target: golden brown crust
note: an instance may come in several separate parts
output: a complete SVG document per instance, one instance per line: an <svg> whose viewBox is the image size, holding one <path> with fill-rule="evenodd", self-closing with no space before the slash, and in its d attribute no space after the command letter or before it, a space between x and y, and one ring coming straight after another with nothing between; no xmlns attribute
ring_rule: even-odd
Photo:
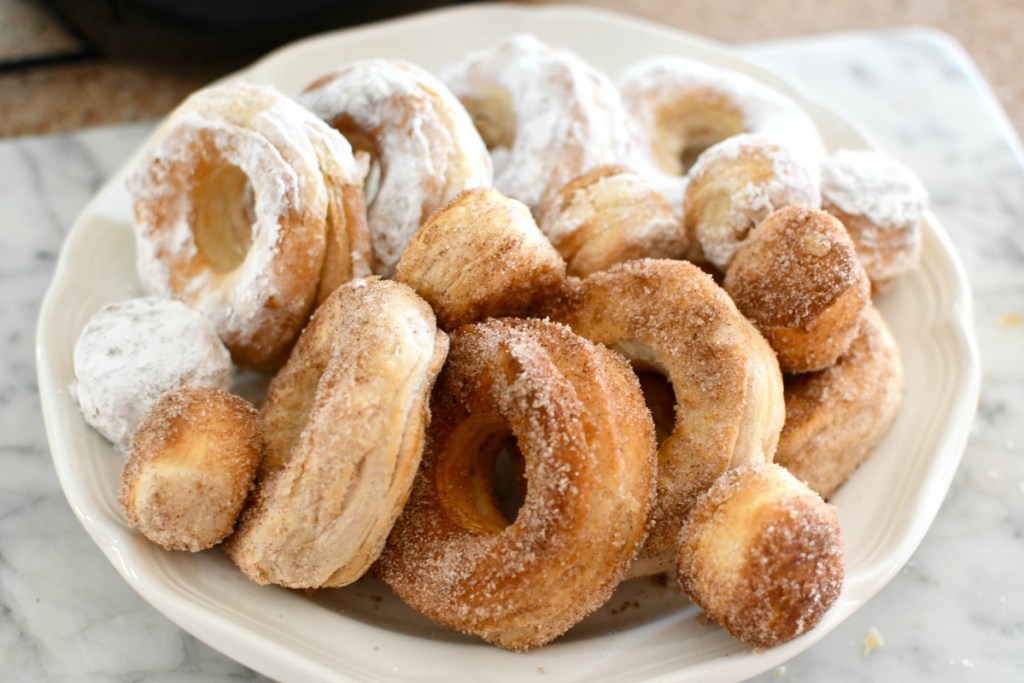
<svg viewBox="0 0 1024 683"><path fill-rule="evenodd" d="M166 393L147 414L131 442L122 476L120 502L129 524L137 528L150 540L169 550L200 551L217 544L231 533L248 495L264 448L263 432L258 412L245 400L219 389L197 389L183 388Z"/></svg>
<svg viewBox="0 0 1024 683"><path fill-rule="evenodd" d="M898 348L881 316L873 306L867 306L859 322L857 335L846 353L833 365L822 371L786 378L786 420L780 438L776 461L828 500L870 454L889 428L897 412L901 398L903 374Z"/></svg>
<svg viewBox="0 0 1024 683"><path fill-rule="evenodd" d="M409 503L396 525L377 566L378 573L403 600L436 621L509 649L524 650L552 640L606 601L642 542L651 505L655 467L653 427L636 379L622 358L573 334L568 328L547 321L502 319L464 327L453 333L450 356L433 396L428 445ZM492 476L495 459L503 441L513 437L525 459L526 495L512 522L500 511Z"/></svg>
<svg viewBox="0 0 1024 683"><path fill-rule="evenodd" d="M583 280L549 311L553 319L567 323L580 335L623 353L637 367L655 370L667 376L676 395L675 424L671 435L659 448L658 490L651 535L632 572L633 576L670 570L676 554L679 524L695 500L726 468L746 462L771 461L783 421L782 379L775 356L759 333L737 310L725 292L695 265L680 261L639 260L621 264Z"/></svg>
<svg viewBox="0 0 1024 683"><path fill-rule="evenodd" d="M845 574L841 533L835 509L777 464L754 464L731 470L718 480L693 508L682 527L677 568L680 588L733 636L757 647L772 647L788 641L814 627L839 596Z"/></svg>
<svg viewBox="0 0 1024 683"><path fill-rule="evenodd" d="M442 328L448 330L489 317L514 316L526 313L534 302L559 288L565 278L565 263L538 228L526 206L492 188L477 188L464 191L430 218L407 245L396 267L395 278L411 287L433 307Z"/></svg>
<svg viewBox="0 0 1024 683"><path fill-rule="evenodd" d="M841 223L825 212L791 206L773 212L754 230L746 244L736 255L726 274L724 286L739 308L763 334L777 354L782 371L795 373L819 370L832 364L845 352L856 333L861 312L870 303L870 283L857 257L854 246Z"/></svg>
<svg viewBox="0 0 1024 683"><path fill-rule="evenodd" d="M406 499L421 453L425 426L429 419L428 397L447 350L447 336L437 330L429 306L404 285L371 277L340 286L320 307L298 341L288 362L271 383L263 413L267 432L268 453L252 504L244 511L237 531L224 546L229 557L254 581L299 588L347 585L360 577L378 556L387 534Z"/></svg>
<svg viewBox="0 0 1024 683"><path fill-rule="evenodd" d="M568 264L568 275L582 277L603 270L617 263L643 258L682 258L687 250L688 240L684 228L663 196L647 181L627 167L616 165L607 165L592 169L572 180L543 204L539 213L539 225Z"/></svg>

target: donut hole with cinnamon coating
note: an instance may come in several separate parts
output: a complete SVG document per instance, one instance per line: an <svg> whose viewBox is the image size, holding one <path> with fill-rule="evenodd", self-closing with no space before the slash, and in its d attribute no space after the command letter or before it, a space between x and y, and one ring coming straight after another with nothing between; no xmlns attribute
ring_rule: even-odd
<svg viewBox="0 0 1024 683"><path fill-rule="evenodd" d="M527 207L519 201L506 197L494 188L474 188L465 191L430 217L407 245L396 267L395 278L411 287L433 307L442 328L448 330L489 317L525 315L536 303L559 289L565 278L566 264L537 226Z"/></svg>
<svg viewBox="0 0 1024 683"><path fill-rule="evenodd" d="M735 637L758 648L778 646L815 627L839 596L845 572L841 531L835 509L781 466L768 463L748 465L728 471L696 502L681 528L677 572L680 588L715 621Z"/></svg>
<svg viewBox="0 0 1024 683"><path fill-rule="evenodd" d="M759 224L732 262L726 274L724 286L741 312L751 320L775 351L782 371L797 373L814 371L830 366L846 351L857 332L860 315L870 301L870 284L846 230L840 222L825 212L791 206L775 211Z"/></svg>
<svg viewBox="0 0 1024 683"><path fill-rule="evenodd" d="M463 327L452 334L450 355L432 398L432 416L424 458L409 500L376 567L379 575L404 601L436 621L508 649L525 650L553 640L607 600L643 541L652 502L655 469L653 429L635 378L623 358L572 333L567 327L542 320L500 319ZM526 485L523 503L514 516L504 509L494 483L495 460L511 434L522 454Z"/></svg>
<svg viewBox="0 0 1024 683"><path fill-rule="evenodd" d="M753 229L774 210L791 205L819 209L820 198L815 169L806 163L790 148L763 136L741 134L727 139L707 149L699 158L690 172L683 204L684 223L691 243L689 260L705 261L724 272L735 255L744 245Z"/></svg>

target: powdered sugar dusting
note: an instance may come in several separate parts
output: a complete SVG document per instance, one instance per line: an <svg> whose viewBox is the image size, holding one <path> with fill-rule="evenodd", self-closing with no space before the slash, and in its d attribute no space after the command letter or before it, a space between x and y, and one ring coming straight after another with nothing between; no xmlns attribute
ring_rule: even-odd
<svg viewBox="0 0 1024 683"><path fill-rule="evenodd" d="M823 201L834 205L847 214L865 217L881 228L899 229L920 220L927 202L927 192L915 174L898 161L877 152L864 150L840 150L822 162L821 167L821 191Z"/></svg>
<svg viewBox="0 0 1024 683"><path fill-rule="evenodd" d="M229 354L204 318L178 301L152 298L143 298L107 305L90 319L76 342L73 355L76 383L74 388L80 408L87 422L121 449L126 448L137 427L150 408L167 391L181 387L228 389L230 383L231 363Z"/></svg>

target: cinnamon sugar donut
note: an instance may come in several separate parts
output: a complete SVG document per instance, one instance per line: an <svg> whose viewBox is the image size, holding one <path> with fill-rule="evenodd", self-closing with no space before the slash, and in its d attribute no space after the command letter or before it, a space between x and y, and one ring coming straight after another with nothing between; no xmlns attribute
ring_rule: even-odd
<svg viewBox="0 0 1024 683"><path fill-rule="evenodd" d="M125 449L147 412L166 392L184 387L228 389L231 381L231 357L206 319L180 302L166 299L140 298L106 305L91 317L78 338L73 351L73 363L76 382L72 390L85 421L120 449Z"/></svg>
<svg viewBox="0 0 1024 683"><path fill-rule="evenodd" d="M913 172L897 161L878 152L863 150L840 150L823 161L821 168L822 208L839 219L845 226L856 247L858 256L876 290L882 290L900 275L914 268L919 261L921 224L927 203L927 192Z"/></svg>
<svg viewBox="0 0 1024 683"><path fill-rule="evenodd" d="M778 91L740 72L718 68L698 61L676 56L660 56L635 63L623 73L618 82L625 105L638 122L646 139L642 151L653 166L663 173L679 177L705 149L730 137L744 133L752 133L775 140L792 148L809 163L823 156L824 147L816 126L795 102Z"/></svg>
<svg viewBox="0 0 1024 683"><path fill-rule="evenodd" d="M468 54L441 75L470 113L493 156L495 167L495 186L505 194L525 203L536 216L544 201L575 177L596 166L621 162L628 158L637 141L635 124L624 109L618 90L604 75L567 50L547 45L531 35L516 34L491 47Z"/></svg>
<svg viewBox="0 0 1024 683"><path fill-rule="evenodd" d="M401 599L438 622L511 650L527 650L556 638L608 599L642 541L650 508L654 473L654 433L636 378L622 358L573 334L568 328L547 321L503 319L462 327L452 335L450 355L432 399L433 415L424 460L407 507L396 524L376 571ZM526 498L512 521L500 509L493 483L494 462L504 440L514 438L525 460Z"/></svg>
<svg viewBox="0 0 1024 683"><path fill-rule="evenodd" d="M682 527L677 570L680 587L695 603L736 638L761 649L782 644L815 627L839 596L845 572L842 537L835 509L780 466L773 464L753 464L727 471L694 506Z"/></svg>
<svg viewBox="0 0 1024 683"><path fill-rule="evenodd" d="M143 285L153 294L177 298L208 316L238 363L251 366L273 366L280 362L308 317L326 267L331 285L366 270L365 219L360 212L362 189L351 150L346 141L297 104L270 87L236 83L205 88L191 95L170 117L158 140L129 182L136 217L138 269ZM328 232L332 238L331 263L324 260Z"/></svg>
<svg viewBox="0 0 1024 683"><path fill-rule="evenodd" d="M494 188L477 188L465 191L431 217L408 244L396 268L395 279L410 286L432 306L442 328L447 330L488 317L511 316L525 314L534 302L555 291L565 279L565 263L539 229L528 209L522 203L504 196Z"/></svg>
<svg viewBox="0 0 1024 683"><path fill-rule="evenodd" d="M857 334L847 352L833 365L819 372L787 377L785 382L786 416L775 460L826 499L830 498L871 453L892 424L900 404L903 381L903 370L898 348L881 316L870 304L861 315Z"/></svg>
<svg viewBox="0 0 1024 683"><path fill-rule="evenodd" d="M819 370L832 364L846 351L858 329L860 314L870 302L870 284L850 239L841 223L825 212L791 206L773 212L758 225L734 259L726 273L724 286L740 310L753 322L776 352L781 370L795 373Z"/></svg>
<svg viewBox="0 0 1024 683"><path fill-rule="evenodd" d="M595 168L572 180L541 207L538 222L541 228L568 263L568 274L581 277L606 269L616 263L643 258L682 258L686 253L688 242L685 230L665 199L650 182L624 166L608 165Z"/></svg>
<svg viewBox="0 0 1024 683"><path fill-rule="evenodd" d="M369 59L346 65L310 84L299 97L299 102L346 136L356 149L369 154L378 174L368 193L368 218L374 258L374 273L390 275L405 245L432 213L467 188L491 185L491 162L485 146L464 109L443 83L418 66L401 60Z"/></svg>
<svg viewBox="0 0 1024 683"><path fill-rule="evenodd" d="M428 397L447 350L447 335L437 330L430 307L405 285L372 277L353 281L338 288L316 311L285 365L271 383L263 410L267 447L253 503L244 511L235 534L225 544L227 554L253 581L297 588L342 586L357 580L375 560L406 498L420 460L425 426L429 419Z"/></svg>
<svg viewBox="0 0 1024 683"><path fill-rule="evenodd" d="M691 257L695 260L705 259L723 272L756 225L775 209L791 205L820 208L816 169L805 163L789 148L766 137L744 134L726 139L703 152L691 170L684 200L684 221L691 240Z"/></svg>
<svg viewBox="0 0 1024 683"><path fill-rule="evenodd" d="M214 546L230 534L249 494L265 446L258 411L245 400L220 389L193 389L185 388L166 393L150 410L132 440L123 474L119 498L128 522L152 541L167 549L196 552Z"/></svg>
<svg viewBox="0 0 1024 683"><path fill-rule="evenodd" d="M691 263L681 261L643 260L621 264L587 278L550 310L552 318L567 323L580 335L623 353L637 368L655 370L670 380L676 401L673 433L659 447L657 495L651 534L631 574L638 575L670 570L676 556L679 525L693 503L725 469L747 462L771 461L784 419L782 379L774 353L754 327L738 311L724 291L708 275Z"/></svg>

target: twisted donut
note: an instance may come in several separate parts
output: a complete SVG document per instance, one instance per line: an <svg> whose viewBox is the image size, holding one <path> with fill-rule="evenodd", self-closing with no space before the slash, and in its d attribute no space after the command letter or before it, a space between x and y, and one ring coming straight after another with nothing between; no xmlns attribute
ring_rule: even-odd
<svg viewBox="0 0 1024 683"><path fill-rule="evenodd" d="M450 355L433 397L427 450L407 507L396 524L376 570L400 598L434 620L511 650L532 649L557 637L608 599L642 541L650 508L654 473L654 433L636 378L622 358L573 334L568 328L547 321L503 319L462 327L452 335ZM511 522L499 508L490 474L503 441L513 436L525 459L526 499Z"/></svg>
<svg viewBox="0 0 1024 683"><path fill-rule="evenodd" d="M129 182L136 217L138 270L143 284L151 293L180 299L208 317L237 362L252 366L273 366L281 361L308 317L326 268L330 285L365 270L365 220L360 211L362 189L348 142L288 98L269 87L234 82L197 91L172 113L158 143L145 157ZM324 258L328 232L331 236L330 262Z"/></svg>
<svg viewBox="0 0 1024 683"><path fill-rule="evenodd" d="M681 532L677 574L680 588L733 636L758 648L772 647L787 642L815 626L839 596L845 572L841 531L834 508L782 467L769 463L748 465L728 471L697 502L686 519Z"/></svg>
<svg viewBox="0 0 1024 683"><path fill-rule="evenodd" d="M505 194L525 203L536 216L543 202L575 177L596 166L620 162L628 158L637 139L635 125L624 109L617 88L601 73L567 50L546 45L531 35L518 34L510 37L489 48L468 54L444 72L442 77L469 112L493 155L495 166L495 186Z"/></svg>
<svg viewBox="0 0 1024 683"><path fill-rule="evenodd" d="M298 588L347 585L360 577L376 558L409 492L421 453L425 426L429 419L428 396L447 351L447 335L437 330L430 307L404 285L371 277L340 286L317 310L298 341L288 361L272 381L263 410L267 447L253 503L244 511L235 534L225 544L227 554L253 581Z"/></svg>
<svg viewBox="0 0 1024 683"><path fill-rule="evenodd" d="M494 188L476 188L465 191L431 217L408 244L396 268L395 279L409 285L432 306L442 328L448 330L489 317L514 316L526 313L534 302L557 290L565 278L565 263L538 228L529 211L522 203L504 196Z"/></svg>
<svg viewBox="0 0 1024 683"><path fill-rule="evenodd" d="M856 336L845 354L833 365L819 372L787 377L785 386L786 416L775 460L827 500L871 453L892 424L900 404L903 378L903 370L898 348L881 316L870 304L860 318Z"/></svg>
<svg viewBox="0 0 1024 683"><path fill-rule="evenodd" d="M538 222L541 228L568 263L568 274L581 277L606 269L616 263L643 258L682 258L687 252L688 240L685 230L662 195L644 178L623 166L609 165L595 168L572 180L541 207Z"/></svg>
<svg viewBox="0 0 1024 683"><path fill-rule="evenodd" d="M860 314L870 302L870 284L850 239L841 223L825 212L790 206L773 212L755 228L733 260L725 276L724 286L741 312L752 321L776 352L781 370L788 372L805 372L819 370L832 364L846 351L858 329Z"/></svg>
<svg viewBox="0 0 1024 683"><path fill-rule="evenodd" d="M299 102L333 127L341 131L357 150L367 153L376 163L379 177L368 195L368 220L373 250L374 272L390 275L406 244L431 214L466 188L491 185L492 176L490 158L467 113L443 83L417 65L398 60L372 59L352 63L322 77L308 86L299 97Z"/></svg>
<svg viewBox="0 0 1024 683"><path fill-rule="evenodd" d="M657 494L651 534L631 572L633 576L670 570L676 555L680 523L695 500L726 469L747 462L771 461L784 419L782 379L774 353L754 327L736 309L729 297L705 272L685 261L639 260L617 265L587 278L552 307L551 318L569 324L578 334L623 353L636 367L658 371L670 380L676 401L673 433L659 447Z"/></svg>

